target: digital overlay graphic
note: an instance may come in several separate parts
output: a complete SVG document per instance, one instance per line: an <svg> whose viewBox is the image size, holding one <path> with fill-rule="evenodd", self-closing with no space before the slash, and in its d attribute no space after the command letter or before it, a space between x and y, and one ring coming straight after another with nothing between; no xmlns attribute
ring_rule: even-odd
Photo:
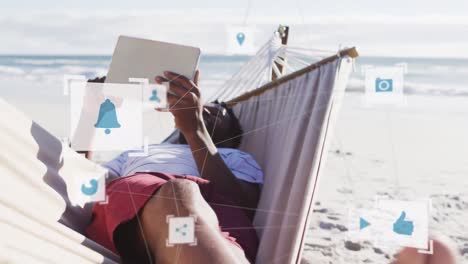
<svg viewBox="0 0 468 264"><path fill-rule="evenodd" d="M67 85L64 92L70 97L70 140L72 148L78 151L112 151L117 150L121 151L131 149L141 149L144 143L143 128L143 86L140 84L125 84L103 83L95 83L83 81L85 77L79 78L75 77L63 82ZM159 103L164 103L165 97L165 91L159 91Z"/></svg>
<svg viewBox="0 0 468 264"><path fill-rule="evenodd" d="M252 55L257 52L257 48L255 45L255 35L256 29L251 26L242 26L232 25L226 27L226 53L234 55Z"/></svg>
<svg viewBox="0 0 468 264"><path fill-rule="evenodd" d="M411 247L423 250L427 250L429 243L429 216L431 204L429 200L419 200L409 201L385 199L381 199L377 198L374 208L353 208L348 211L348 230L347 237L351 240L368 240L373 242L375 246L384 247L388 247L394 245Z"/></svg>
<svg viewBox="0 0 468 264"><path fill-rule="evenodd" d="M166 222L168 223L168 237L166 241L166 246L170 247L179 244L186 244L192 246L197 245L197 240L195 236L195 228L196 216L180 217L176 217L172 215L168 215L166 218Z"/></svg>
<svg viewBox="0 0 468 264"><path fill-rule="evenodd" d="M406 105L406 98L404 92L405 83L404 82L404 76L408 70L408 64L397 64L392 66L377 66L369 65L363 66L362 71L364 75L365 89L365 103L368 105Z"/></svg>

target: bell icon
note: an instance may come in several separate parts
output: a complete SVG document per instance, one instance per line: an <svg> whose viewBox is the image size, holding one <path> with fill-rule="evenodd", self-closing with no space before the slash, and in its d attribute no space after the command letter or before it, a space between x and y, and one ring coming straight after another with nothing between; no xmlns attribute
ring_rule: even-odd
<svg viewBox="0 0 468 264"><path fill-rule="evenodd" d="M97 122L94 126L97 128L106 128L105 131L106 134L110 134L111 132L110 128L120 128L121 126L118 121L116 113L115 106L109 99L106 99L100 106L100 108Z"/></svg>

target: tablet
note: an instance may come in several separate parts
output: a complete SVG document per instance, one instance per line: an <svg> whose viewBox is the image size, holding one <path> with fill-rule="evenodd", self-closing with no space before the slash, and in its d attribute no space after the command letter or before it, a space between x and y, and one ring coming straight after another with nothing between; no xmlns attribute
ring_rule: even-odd
<svg viewBox="0 0 468 264"><path fill-rule="evenodd" d="M105 83L129 83L129 78L144 78L148 79L150 84L155 83L155 76L163 76L163 71L171 71L185 76L193 80L196 69L197 69L200 56L200 48L151 40L125 36L120 36L114 51L108 73L106 79Z"/></svg>

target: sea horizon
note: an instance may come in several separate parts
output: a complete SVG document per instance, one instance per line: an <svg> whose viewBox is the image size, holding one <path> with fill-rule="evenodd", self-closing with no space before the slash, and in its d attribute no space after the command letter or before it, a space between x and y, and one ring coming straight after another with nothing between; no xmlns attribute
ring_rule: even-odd
<svg viewBox="0 0 468 264"><path fill-rule="evenodd" d="M61 89L64 74L83 75L87 78L92 78L106 75L112 56L103 54L99 55L48 55L44 54L14 55L0 54L0 80L4 87L13 84L18 91L30 85L41 87L41 97L48 95L53 97L57 90ZM357 60L346 91L362 93L364 89L364 75L362 71L364 66L386 67L403 63L408 65L408 72L405 76L405 94L413 94L459 96L468 96L468 59L456 58L427 58L407 57L359 56ZM239 55L202 54L199 66L201 73L201 82L207 90L217 89L243 66L252 56ZM2 89L0 96L10 96L18 93Z"/></svg>

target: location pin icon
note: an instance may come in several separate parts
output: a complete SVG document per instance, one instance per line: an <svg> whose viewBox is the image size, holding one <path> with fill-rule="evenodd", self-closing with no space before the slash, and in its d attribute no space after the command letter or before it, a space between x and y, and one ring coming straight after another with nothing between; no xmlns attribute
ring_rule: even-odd
<svg viewBox="0 0 468 264"><path fill-rule="evenodd" d="M245 40L245 34L241 32L239 32L236 37L238 42L241 47L244 42Z"/></svg>

